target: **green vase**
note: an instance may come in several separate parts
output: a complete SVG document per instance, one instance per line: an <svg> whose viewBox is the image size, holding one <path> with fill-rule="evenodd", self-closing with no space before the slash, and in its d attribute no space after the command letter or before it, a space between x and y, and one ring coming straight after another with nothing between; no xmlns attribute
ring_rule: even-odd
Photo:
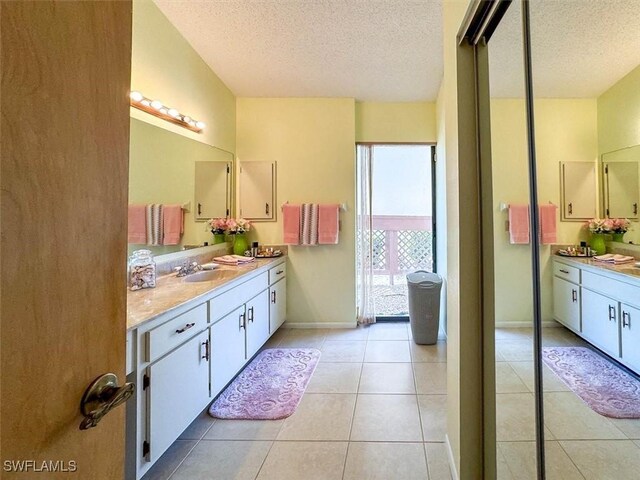
<svg viewBox="0 0 640 480"><path fill-rule="evenodd" d="M600 255L606 253L605 235L597 233L592 233L590 239L589 244L592 250L595 254Z"/></svg>
<svg viewBox="0 0 640 480"><path fill-rule="evenodd" d="M248 241L245 234L236 234L234 238L233 247L233 253L237 255L244 255L244 252L249 249Z"/></svg>
<svg viewBox="0 0 640 480"><path fill-rule="evenodd" d="M612 236L612 241L617 242L623 242L624 233L613 233Z"/></svg>
<svg viewBox="0 0 640 480"><path fill-rule="evenodd" d="M221 234L213 234L214 238L213 245L223 243L225 242L225 234L223 233Z"/></svg>

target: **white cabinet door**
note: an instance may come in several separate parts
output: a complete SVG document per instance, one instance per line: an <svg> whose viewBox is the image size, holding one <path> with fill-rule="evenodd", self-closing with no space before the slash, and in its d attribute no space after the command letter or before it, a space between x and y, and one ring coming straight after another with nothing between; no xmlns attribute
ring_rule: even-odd
<svg viewBox="0 0 640 480"><path fill-rule="evenodd" d="M619 357L619 330L618 326L619 312L619 306L618 302L605 296L583 288L582 291L582 333L586 339L607 353L615 357Z"/></svg>
<svg viewBox="0 0 640 480"><path fill-rule="evenodd" d="M246 304L247 317L246 340L247 349L245 358L250 359L267 340L270 336L269 331L269 290L265 290Z"/></svg>
<svg viewBox="0 0 640 480"><path fill-rule="evenodd" d="M554 315L555 319L575 332L581 332L580 315L580 287L566 280L554 276L553 281L553 289Z"/></svg>
<svg viewBox="0 0 640 480"><path fill-rule="evenodd" d="M624 363L637 372L640 371L640 309L635 308L625 304L621 304L621 356Z"/></svg>
<svg viewBox="0 0 640 480"><path fill-rule="evenodd" d="M239 215L245 218L256 220L269 220L275 218L275 212L274 203L275 197L274 193L275 189L275 162L241 162L240 167L240 184Z"/></svg>
<svg viewBox="0 0 640 480"><path fill-rule="evenodd" d="M207 219L215 217L225 217L229 215L230 163L225 162L207 161L195 161L195 219Z"/></svg>
<svg viewBox="0 0 640 480"><path fill-rule="evenodd" d="M562 215L562 220L583 220L592 218L596 216L596 201L598 197L596 186L596 166L595 162L564 162L562 165L562 194L563 198Z"/></svg>
<svg viewBox="0 0 640 480"><path fill-rule="evenodd" d="M147 421L149 433L149 461L155 462L204 408L209 400L209 364L207 357L209 334L206 330L148 368L150 380L148 391L148 402L149 407Z"/></svg>
<svg viewBox="0 0 640 480"><path fill-rule="evenodd" d="M286 319L286 279L282 279L270 287L270 324L269 333L272 334L283 324Z"/></svg>
<svg viewBox="0 0 640 480"><path fill-rule="evenodd" d="M217 395L238 372L243 366L245 362L245 307L243 305L227 315L211 327L211 374L212 396Z"/></svg>

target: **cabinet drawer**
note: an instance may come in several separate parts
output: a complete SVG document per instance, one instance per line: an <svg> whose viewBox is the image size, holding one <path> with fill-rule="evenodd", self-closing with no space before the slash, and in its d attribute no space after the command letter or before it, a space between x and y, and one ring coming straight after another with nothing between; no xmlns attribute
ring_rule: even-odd
<svg viewBox="0 0 640 480"><path fill-rule="evenodd" d="M274 267L269 270L269 285L272 285L280 279L286 276L286 262L281 264Z"/></svg>
<svg viewBox="0 0 640 480"><path fill-rule="evenodd" d="M199 332L207 326L207 306L206 303L196 307L152 330L147 333L146 361L153 361Z"/></svg>
<svg viewBox="0 0 640 480"><path fill-rule="evenodd" d="M554 275L560 278L570 281L574 283L580 283L580 269L576 267L571 266L555 261L554 264Z"/></svg>
<svg viewBox="0 0 640 480"><path fill-rule="evenodd" d="M640 307L640 287L638 287L606 277L585 271L582 274L582 285L593 290L621 301L632 305L632 306Z"/></svg>
<svg viewBox="0 0 640 480"><path fill-rule="evenodd" d="M211 322L215 322L219 320L260 293L268 287L268 272L264 272L256 277L213 298L210 301Z"/></svg>

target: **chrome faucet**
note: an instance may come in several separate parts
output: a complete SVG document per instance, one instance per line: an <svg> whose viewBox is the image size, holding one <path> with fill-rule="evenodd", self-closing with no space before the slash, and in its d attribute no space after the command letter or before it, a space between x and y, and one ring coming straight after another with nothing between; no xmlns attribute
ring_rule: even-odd
<svg viewBox="0 0 640 480"><path fill-rule="evenodd" d="M190 263L186 263L181 266L175 267L175 271L177 272L176 276L181 277L189 275L197 272L203 269L196 261Z"/></svg>

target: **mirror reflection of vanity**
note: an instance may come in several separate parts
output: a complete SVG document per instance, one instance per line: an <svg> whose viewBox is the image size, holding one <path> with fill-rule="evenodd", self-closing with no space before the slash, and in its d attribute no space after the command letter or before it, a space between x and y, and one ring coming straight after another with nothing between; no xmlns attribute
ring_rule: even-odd
<svg viewBox="0 0 640 480"><path fill-rule="evenodd" d="M205 242L211 243L212 236L205 222L210 218L231 215L232 207L232 177L234 156L229 152L132 118L131 123L129 184L129 204L178 204L183 206L184 222L183 234L178 245L149 246L142 244L129 244L129 254L134 250L145 248L150 249L154 255L170 253L201 245Z"/></svg>

